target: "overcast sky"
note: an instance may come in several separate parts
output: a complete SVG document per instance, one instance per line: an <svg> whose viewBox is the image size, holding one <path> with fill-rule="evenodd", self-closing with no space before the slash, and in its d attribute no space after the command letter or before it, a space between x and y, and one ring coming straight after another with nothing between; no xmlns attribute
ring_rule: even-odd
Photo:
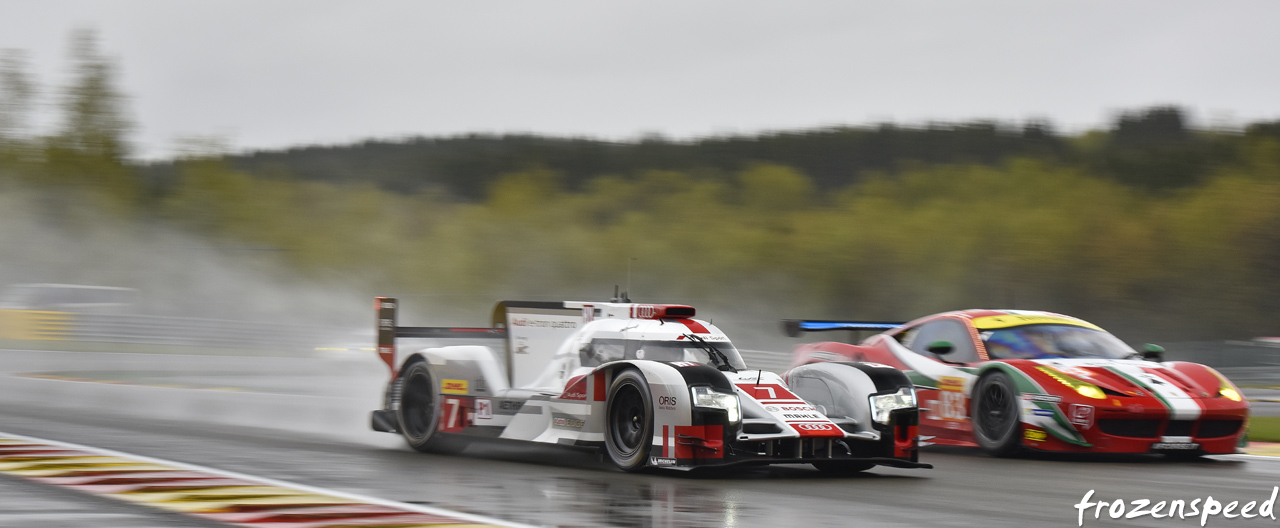
<svg viewBox="0 0 1280 528"><path fill-rule="evenodd" d="M163 157L174 153L176 137L221 136L236 150L395 137L480 132L528 132L624 139L655 133L677 137L883 122L916 123L933 120L1048 118L1067 131L1105 125L1116 111L1165 103L1188 107L1201 124L1221 126L1280 116L1280 1L1004 1L775 2L683 0L549 2L545 1L114 1L0 0L0 48L25 49L50 104L68 69L68 36L78 26L98 29L104 53L116 58L137 130L134 138L141 157Z"/></svg>

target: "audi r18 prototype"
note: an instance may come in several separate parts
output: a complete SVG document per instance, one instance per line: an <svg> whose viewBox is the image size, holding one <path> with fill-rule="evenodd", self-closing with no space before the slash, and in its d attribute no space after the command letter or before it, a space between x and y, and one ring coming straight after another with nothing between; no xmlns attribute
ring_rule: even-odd
<svg viewBox="0 0 1280 528"><path fill-rule="evenodd" d="M613 303L503 301L496 306L490 328L433 328L396 326L397 300L378 297L378 353L392 370L383 409L371 413L374 430L400 433L412 448L431 452L475 438L497 438L602 449L616 466L626 471L740 464L809 463L823 470L841 473L861 471L878 464L906 468L931 467L917 459L917 412L911 380L894 368L858 363L808 367L858 403L823 413L803 398L806 392L788 386L777 374L749 369L728 337L712 324L694 318L692 306ZM494 340L496 344L459 344L404 350L396 346L398 338Z"/></svg>
<svg viewBox="0 0 1280 528"><path fill-rule="evenodd" d="M999 457L1024 449L1072 452L1136 453L1158 452L1173 456L1234 453L1243 436L1249 406L1236 386L1210 367L1190 362L1162 362L1162 349L1152 344L1141 354L1101 328L1080 319L1047 312L1000 310L967 310L932 315L907 323L876 323L845 321L784 321L787 334L826 330L883 331L855 345L831 342L801 345L794 350L794 364L805 365L835 360L875 361L902 369L913 379L922 404L920 429L924 439L943 445L979 446Z"/></svg>

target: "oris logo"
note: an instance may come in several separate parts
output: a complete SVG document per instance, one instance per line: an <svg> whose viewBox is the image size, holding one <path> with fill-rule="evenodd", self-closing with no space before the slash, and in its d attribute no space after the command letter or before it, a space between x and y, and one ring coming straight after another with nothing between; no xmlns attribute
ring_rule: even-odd
<svg viewBox="0 0 1280 528"><path fill-rule="evenodd" d="M796 429L806 431L830 431L834 427L828 423L800 423L798 424L792 424Z"/></svg>

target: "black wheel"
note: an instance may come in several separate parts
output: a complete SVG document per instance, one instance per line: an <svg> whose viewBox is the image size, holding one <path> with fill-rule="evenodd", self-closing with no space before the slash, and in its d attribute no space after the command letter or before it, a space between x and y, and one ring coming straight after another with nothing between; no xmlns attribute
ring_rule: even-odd
<svg viewBox="0 0 1280 528"><path fill-rule="evenodd" d="M614 464L624 471L633 472L644 468L652 444L653 430L653 417L651 397L648 385L643 376L636 370L627 370L619 373L611 385L608 395L606 410L606 431L605 438L608 455Z"/></svg>
<svg viewBox="0 0 1280 528"><path fill-rule="evenodd" d="M417 362L408 367L401 375L400 403L397 414L402 435L408 444L417 451L426 452L440 452L442 447L441 434L436 431L440 406L437 398L434 381L426 362Z"/></svg>
<svg viewBox="0 0 1280 528"><path fill-rule="evenodd" d="M821 462L814 462L812 465L824 474L829 474L835 476L846 476L861 473L875 466L875 463L865 462L838 462L825 461Z"/></svg>
<svg viewBox="0 0 1280 528"><path fill-rule="evenodd" d="M971 405L971 417L975 439L992 456L1008 456L1015 453L1020 445L1020 409L1017 392L1007 374L996 371L983 376L977 383L972 394Z"/></svg>

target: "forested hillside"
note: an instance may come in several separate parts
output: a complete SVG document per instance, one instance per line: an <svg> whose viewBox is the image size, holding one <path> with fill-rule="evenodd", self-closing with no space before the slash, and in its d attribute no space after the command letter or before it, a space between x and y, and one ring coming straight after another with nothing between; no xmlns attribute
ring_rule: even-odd
<svg viewBox="0 0 1280 528"><path fill-rule="evenodd" d="M1018 125L989 122L911 126L891 125L796 131L678 141L656 138L624 143L575 138L478 135L365 142L351 145L301 147L283 151L262 151L226 157L232 168L260 175L285 174L304 180L330 182L370 182L388 190L410 193L432 188L466 200L482 199L489 185L503 174L536 168L556 171L566 189L581 190L590 179L606 175L628 177L650 170L671 170L722 177L757 162L790 166L809 176L819 190L838 189L861 181L870 172L894 171L909 162L928 164L958 163L997 164L1010 157L1029 157L1077 167L1125 184L1149 190L1175 189L1199 183L1216 167L1233 159L1249 136L1280 136L1276 124L1255 124L1245 135L1192 130L1179 108L1159 107L1120 114L1110 130L1073 136L1059 135L1048 122ZM153 182L171 181L178 168L170 162L146 167Z"/></svg>
<svg viewBox="0 0 1280 528"><path fill-rule="evenodd" d="M656 139L627 143L529 136L430 138L230 155L195 156L160 164L130 162L123 97L112 89L111 64L86 47L66 105L64 128L51 135L22 134L19 127L0 127L0 193L36 196L44 223L74 230L89 210L125 225L164 225L222 246L269 250L299 274L368 292L400 295L433 305L439 313L482 310L499 298L601 298L630 279L633 298L652 301L685 301L760 326L781 317L903 319L941 310L977 307L1044 309L1080 315L1133 339L1243 338L1280 332L1280 125L1260 122L1243 132L1192 130L1176 107L1137 110L1119 117L1110 129L1071 135L1055 133L1049 123L1015 128L996 124L855 127L680 142ZM21 70L8 68L2 92L11 124L22 108Z"/></svg>

